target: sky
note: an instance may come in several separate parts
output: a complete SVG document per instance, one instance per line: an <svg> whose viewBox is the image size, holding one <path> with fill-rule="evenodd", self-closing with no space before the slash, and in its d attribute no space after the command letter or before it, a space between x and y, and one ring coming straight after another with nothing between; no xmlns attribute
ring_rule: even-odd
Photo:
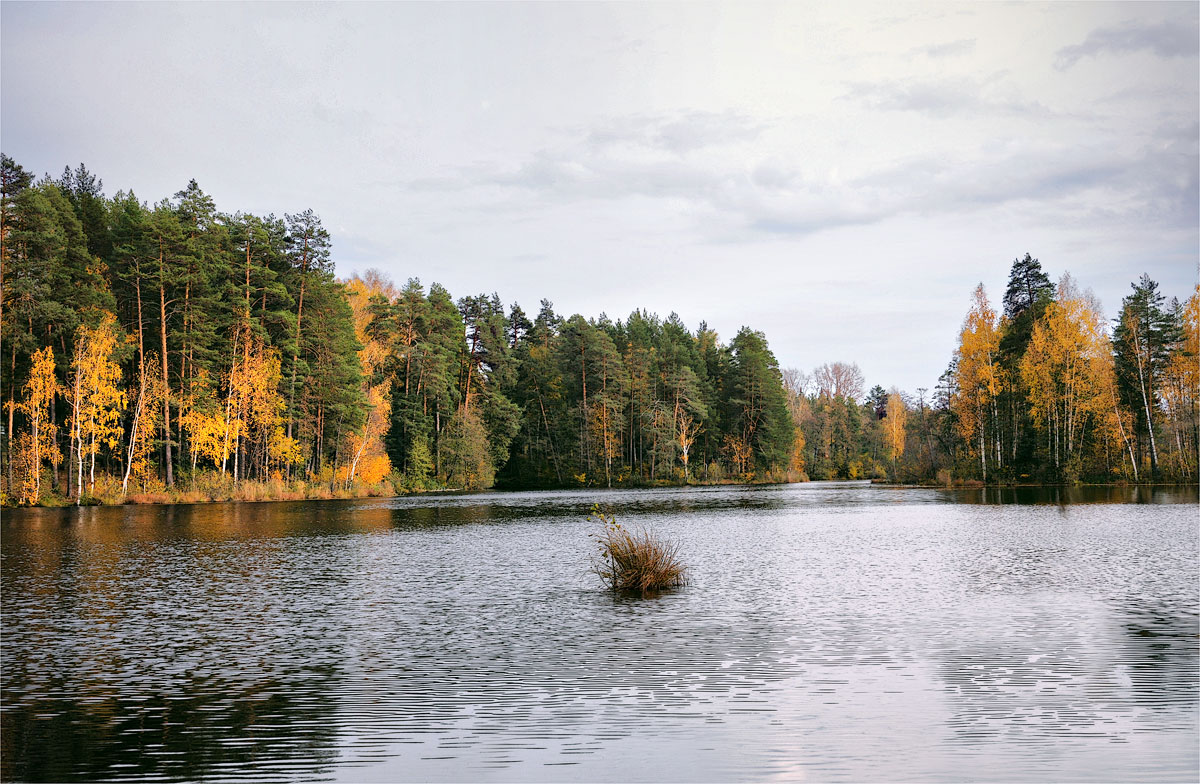
<svg viewBox="0 0 1200 784"><path fill-rule="evenodd" d="M128 189L150 203L169 197L194 178L223 211L281 215L313 208L330 232L339 276L376 268L396 281L441 282L455 297L493 292L535 314L543 297L561 314L624 318L635 309L678 315L694 330L703 320L727 341L745 324L766 334L781 366L808 370L827 361L857 362L871 385L932 389L951 358L974 287L981 282L998 308L1013 259L1030 252L1055 279L1067 271L1114 316L1132 281L1147 272L1169 296L1188 297L1197 281L1200 252L1200 3L786 3L336 3L4 3L0 4L0 148L31 172L55 174L83 161L111 194Z"/></svg>

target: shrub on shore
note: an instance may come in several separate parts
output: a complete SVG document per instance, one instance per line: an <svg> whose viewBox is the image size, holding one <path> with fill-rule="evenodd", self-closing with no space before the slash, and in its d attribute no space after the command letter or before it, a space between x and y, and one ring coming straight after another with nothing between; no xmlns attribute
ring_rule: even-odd
<svg viewBox="0 0 1200 784"><path fill-rule="evenodd" d="M597 541L599 553L591 568L614 593L635 593L645 595L650 592L681 586L687 584L687 567L680 561L677 545L662 540L647 530L630 531L621 526L612 515L605 515L596 504L588 520L598 520L604 528L600 534L591 534Z"/></svg>
<svg viewBox="0 0 1200 784"><path fill-rule="evenodd" d="M421 487L410 487L396 474L372 483L355 481L351 485L313 478L288 480L278 476L263 480L249 479L234 481L231 475L212 471L199 471L194 474L184 474L175 487L168 488L160 481L151 481L138 486L131 484L125 494L118 478L98 473L94 487L77 501L82 505L203 503L235 501L285 501L387 497L438 488L433 481L423 482ZM77 502L74 497L66 498L51 488L43 492L38 504L43 507L74 506ZM15 506L17 499L5 494L0 500L6 506Z"/></svg>

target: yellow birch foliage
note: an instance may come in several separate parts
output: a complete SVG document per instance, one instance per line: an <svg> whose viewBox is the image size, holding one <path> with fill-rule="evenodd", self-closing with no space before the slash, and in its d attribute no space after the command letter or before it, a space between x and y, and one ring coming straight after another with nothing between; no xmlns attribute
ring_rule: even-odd
<svg viewBox="0 0 1200 784"><path fill-rule="evenodd" d="M898 391L894 390L888 395L884 426L890 457L894 461L904 454L906 435L905 431L907 416L907 407Z"/></svg>
<svg viewBox="0 0 1200 784"><path fill-rule="evenodd" d="M753 447L748 441L733 434L726 434L722 447L737 474L742 475L748 475L753 460Z"/></svg>
<svg viewBox="0 0 1200 784"><path fill-rule="evenodd" d="M1194 411L1197 403L1197 394L1200 389L1200 285L1185 304L1183 311L1183 339L1176 351L1172 354L1169 372L1180 389L1188 393L1188 400Z"/></svg>
<svg viewBox="0 0 1200 784"><path fill-rule="evenodd" d="M265 346L260 337L250 335L248 328L242 338L243 349L241 358L231 368L228 380L227 414L228 440L233 448L239 440L245 439L247 445L261 445L269 465L301 462L301 451L297 440L287 438L282 429L285 401L279 393L281 374L281 360L277 348ZM243 467L240 475L245 476L250 467Z"/></svg>
<svg viewBox="0 0 1200 784"><path fill-rule="evenodd" d="M797 424L794 428L794 432L789 461L789 473L796 477L804 473L805 469L804 449L806 444L804 433L802 428Z"/></svg>
<svg viewBox="0 0 1200 784"><path fill-rule="evenodd" d="M391 299L395 293L391 285L375 276L368 274L367 280L356 277L346 282L347 297L351 308L352 319L357 340L363 348L358 352L363 378L369 378L375 375L387 357L387 347L382 343L370 337L369 330L374 317L369 310L370 301L373 297L380 296Z"/></svg>
<svg viewBox="0 0 1200 784"><path fill-rule="evenodd" d="M150 352L139 372L138 393L130 434L128 475L144 493L157 481L157 473L152 459L155 436L159 430L162 418L162 403L164 392L161 375L158 371L160 364L156 354Z"/></svg>
<svg viewBox="0 0 1200 784"><path fill-rule="evenodd" d="M346 438L347 451L351 462L340 472L342 480L348 483L357 480L366 484L376 484L391 471L390 461L385 454L382 439L389 427L390 399L390 380L367 388L367 412L361 431L349 433Z"/></svg>
<svg viewBox="0 0 1200 784"><path fill-rule="evenodd" d="M268 447L268 453L272 465L298 465L305 461L299 440L287 437L283 425L277 425L271 435Z"/></svg>
<svg viewBox="0 0 1200 784"><path fill-rule="evenodd" d="M702 431L702 423L695 420L687 411L681 410L679 415L676 438L680 451L680 457L684 468L685 478L688 474L691 448ZM614 434L612 447L605 445L604 450L605 457L610 460L620 455L620 443L619 434Z"/></svg>
<svg viewBox="0 0 1200 784"><path fill-rule="evenodd" d="M1171 426L1175 436L1176 449L1172 458L1183 475L1191 477L1196 468L1197 445L1194 440L1200 418L1200 285L1183 306L1181 323L1182 333L1181 340L1172 351L1161 388L1162 394L1170 415Z"/></svg>
<svg viewBox="0 0 1200 784"><path fill-rule="evenodd" d="M20 464L22 480L19 494L21 503L36 504L40 499L42 466L47 459L55 468L61 463L62 457L57 442L57 428L49 419L50 407L54 397L60 390L55 374L55 365L52 348L46 347L34 354L30 376L23 390L23 400L15 407L27 418L29 430L18 438L18 450L20 454L15 462Z"/></svg>
<svg viewBox="0 0 1200 784"><path fill-rule="evenodd" d="M956 415L957 427L971 454L986 466L986 433L988 422L994 423L994 403L1002 388L1000 370L997 358L1000 334L996 311L991 307L981 283L973 292L973 304L966 317L960 335L960 343L957 352L957 387L951 403Z"/></svg>
<svg viewBox="0 0 1200 784"><path fill-rule="evenodd" d="M1121 455L1121 463L1112 465L1111 470L1115 476L1139 480L1133 445L1134 415L1121 401L1117 388L1114 359L1110 351L1094 358L1093 368L1097 381L1097 397L1094 401L1096 434L1098 443L1102 444L1110 455L1115 452Z"/></svg>
<svg viewBox="0 0 1200 784"><path fill-rule="evenodd" d="M358 352L363 388L367 408L361 429L347 433L345 441L348 464L338 470L338 479L347 483L357 481L367 484L376 484L392 470L382 440L389 428L391 407L390 380L372 385L388 355L387 346L369 336L373 316L369 309L370 300L378 295L391 300L396 294L393 286L377 274L368 272L365 278L355 277L346 282L346 286L356 337L362 347Z"/></svg>
<svg viewBox="0 0 1200 784"><path fill-rule="evenodd" d="M1079 294L1069 277L1064 277L1057 296L1034 327L1030 343L1020 363L1020 377L1026 389L1035 426L1044 436L1054 464L1061 467L1077 454L1085 431L1097 419L1105 416L1110 406L1106 374L1112 373L1111 345L1105 330L1105 322L1100 310L1090 298Z"/></svg>
<svg viewBox="0 0 1200 784"><path fill-rule="evenodd" d="M90 458L89 486L94 488L95 457L101 449L114 450L119 446L122 436L121 415L126 403L126 395L121 387L122 375L120 367L114 357L118 344L115 315L104 311L99 325L94 328L80 326L76 335L76 347L73 365L74 413L72 419L72 433L76 441L78 475L82 477L84 458Z"/></svg>
<svg viewBox="0 0 1200 784"><path fill-rule="evenodd" d="M181 418L181 426L186 432L191 449L197 454L219 467L228 459L233 443L226 414L215 397L208 374L202 368L193 381L191 391L185 402L185 410Z"/></svg>

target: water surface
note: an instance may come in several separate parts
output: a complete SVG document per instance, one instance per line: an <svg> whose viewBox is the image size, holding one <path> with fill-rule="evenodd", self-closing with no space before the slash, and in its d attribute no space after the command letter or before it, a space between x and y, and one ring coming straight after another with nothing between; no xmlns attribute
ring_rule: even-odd
<svg viewBox="0 0 1200 784"><path fill-rule="evenodd" d="M183 779L671 781L786 780L1195 781L1200 775L1197 494L1194 488L985 491L881 488L859 482L765 487L481 494L384 500L38 510L5 513L0 533L2 595L0 776L6 780ZM678 543L693 576L690 586L649 599L614 599L589 572L588 510L597 500L627 524L643 524Z"/></svg>

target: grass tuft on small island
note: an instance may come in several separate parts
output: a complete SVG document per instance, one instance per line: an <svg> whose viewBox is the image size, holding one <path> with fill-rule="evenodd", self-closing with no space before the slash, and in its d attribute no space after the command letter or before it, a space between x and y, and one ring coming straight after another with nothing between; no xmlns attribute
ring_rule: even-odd
<svg viewBox="0 0 1200 784"><path fill-rule="evenodd" d="M603 527L601 532L590 535L598 542L598 557L593 561L592 571L615 593L647 595L664 589L685 586L687 582L687 568L680 559L677 545L660 539L653 533L645 530L630 531L616 522L615 516L604 514L596 504L589 516L589 521L598 521Z"/></svg>

